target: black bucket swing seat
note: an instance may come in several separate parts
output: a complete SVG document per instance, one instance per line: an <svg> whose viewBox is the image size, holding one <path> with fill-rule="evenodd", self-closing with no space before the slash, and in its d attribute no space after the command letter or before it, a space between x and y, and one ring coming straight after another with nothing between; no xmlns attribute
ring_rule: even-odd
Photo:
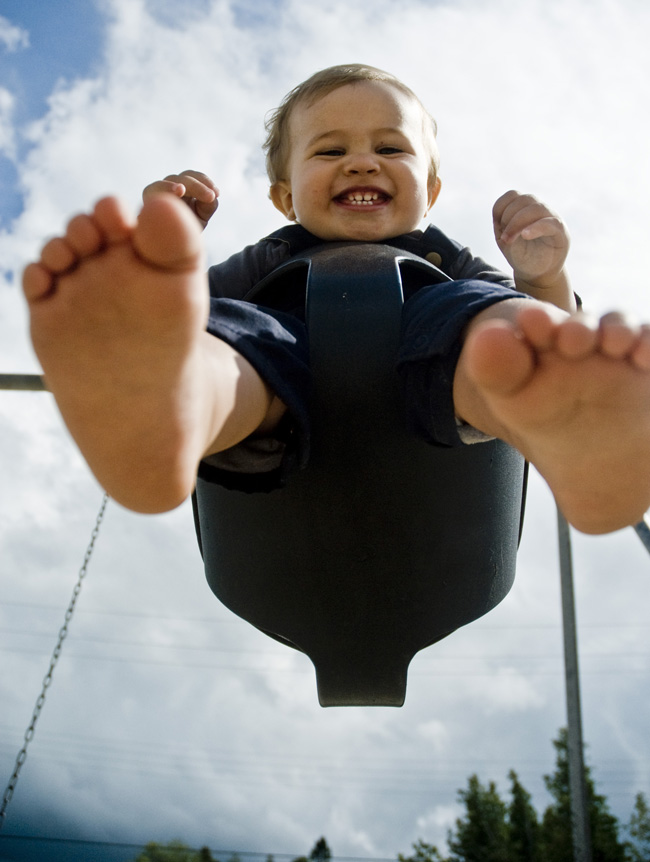
<svg viewBox="0 0 650 862"><path fill-rule="evenodd" d="M320 705L401 706L405 697L408 665L417 652L488 612L506 596L512 586L525 496L525 463L517 451L497 440L454 448L433 447L415 437L405 424L394 368L404 290L450 279L424 259L384 244L343 243L321 246L292 258L257 287L254 301L271 306L289 291L305 292L313 386L311 458L306 469L294 473L285 487L270 493L247 494L198 479L194 503L197 532L210 588L227 607L269 635L305 652L315 665Z"/></svg>

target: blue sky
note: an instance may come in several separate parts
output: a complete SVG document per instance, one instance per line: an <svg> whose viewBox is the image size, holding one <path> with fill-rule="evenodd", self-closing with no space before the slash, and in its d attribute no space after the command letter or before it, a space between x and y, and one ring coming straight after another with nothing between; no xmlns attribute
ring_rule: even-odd
<svg viewBox="0 0 650 862"><path fill-rule="evenodd" d="M0 2L0 273L0 371L37 371L19 287L19 272L45 239L104 193L116 192L135 208L143 185L171 171L193 166L212 174L222 191L221 206L205 241L214 262L281 225L268 197L260 149L264 114L314 69L353 59L389 68L417 91L439 122L443 188L432 216L442 229L499 265L489 214L497 195L512 187L535 192L563 215L573 236L569 270L587 306L599 313L615 304L647 317L650 311L645 280L649 190L650 108L648 101L650 8L641 0L461 0L443 3L430 0L245 3L234 0L35 2ZM309 662L251 629L220 606L205 585L188 505L158 518L136 517L111 503L75 619L8 817L6 833L136 843L175 838L224 850L303 855L323 833L338 856L393 858L419 838L441 845L458 812L456 792L473 772L507 792L507 772L514 767L541 809L548 803L541 776L553 767L552 739L565 720L554 507L543 482L533 474L515 588L496 611L415 658L403 709L321 710ZM0 393L0 703L0 775L10 776L102 496L46 394ZM574 536L585 733L597 783L622 820L628 817L636 791L650 792L650 560L632 530L597 539ZM44 858L41 845L12 846L12 859Z"/></svg>
<svg viewBox="0 0 650 862"><path fill-rule="evenodd" d="M15 50L3 53L0 63L3 84L8 87L18 96L17 119L21 122L43 115L54 82L60 79L69 80L96 72L102 55L105 19L94 4L81 0L64 0L55 4L22 3L5 0L0 4L0 14L13 26L27 34L25 41L20 40Z"/></svg>
<svg viewBox="0 0 650 862"><path fill-rule="evenodd" d="M71 80L79 76L92 75L101 60L105 19L93 4L79 0L63 0L54 4L26 3L4 0L0 4L0 15L22 34L10 43L15 46L12 50L0 50L0 84L10 90L15 99L14 120L19 130L44 114L55 82ZM21 199L18 186L19 174L14 160L0 154L0 184L3 190L3 201L0 210L0 225L20 212ZM18 159L23 156L28 143L18 134L15 139Z"/></svg>

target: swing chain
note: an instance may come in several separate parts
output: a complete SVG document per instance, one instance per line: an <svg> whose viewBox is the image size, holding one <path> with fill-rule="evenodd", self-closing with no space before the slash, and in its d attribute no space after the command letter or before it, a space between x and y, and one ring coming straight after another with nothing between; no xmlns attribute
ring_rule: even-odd
<svg viewBox="0 0 650 862"><path fill-rule="evenodd" d="M80 591L83 583L99 532L109 498L106 492L103 497L83 560L68 608L65 613L64 623L59 632L58 639L51 658L48 670L43 680L41 691L37 699L30 723L24 735L24 743L17 756L13 773L5 790L0 807L0 832L6 820L6 810L14 794L20 772L27 756L27 747L34 737L36 725L45 701L47 691L52 681L54 670L61 654L63 643L68 634L68 626L71 620Z"/></svg>

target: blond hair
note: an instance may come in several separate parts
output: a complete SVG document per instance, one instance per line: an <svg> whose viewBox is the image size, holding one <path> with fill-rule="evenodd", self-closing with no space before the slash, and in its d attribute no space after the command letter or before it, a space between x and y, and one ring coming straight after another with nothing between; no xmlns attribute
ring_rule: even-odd
<svg viewBox="0 0 650 862"><path fill-rule="evenodd" d="M289 157L289 124L291 113L298 104L304 103L311 105L320 98L345 85L367 81L384 83L394 87L411 99L421 108L423 115L423 132L425 143L430 154L430 165L429 174L432 181L436 179L439 167L439 157L435 139L437 132L437 124L433 117L429 114L413 91L393 75L374 67L360 64L349 64L330 67L316 73L293 89L284 98L280 106L268 114L265 124L267 136L262 147L266 154L266 168L271 185L287 178L286 174Z"/></svg>

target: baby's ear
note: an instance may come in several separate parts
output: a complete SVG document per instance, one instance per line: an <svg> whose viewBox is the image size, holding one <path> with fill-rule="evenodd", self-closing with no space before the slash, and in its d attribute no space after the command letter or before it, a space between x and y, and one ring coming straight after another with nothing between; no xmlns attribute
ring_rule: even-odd
<svg viewBox="0 0 650 862"><path fill-rule="evenodd" d="M290 221L295 221L296 217L292 201L292 197L290 185L287 181L278 181L270 187L269 195L274 206Z"/></svg>
<svg viewBox="0 0 650 862"><path fill-rule="evenodd" d="M429 180L428 189L428 204L427 213L432 208L435 203L440 192L441 186L441 181L439 177L436 177L435 180Z"/></svg>

